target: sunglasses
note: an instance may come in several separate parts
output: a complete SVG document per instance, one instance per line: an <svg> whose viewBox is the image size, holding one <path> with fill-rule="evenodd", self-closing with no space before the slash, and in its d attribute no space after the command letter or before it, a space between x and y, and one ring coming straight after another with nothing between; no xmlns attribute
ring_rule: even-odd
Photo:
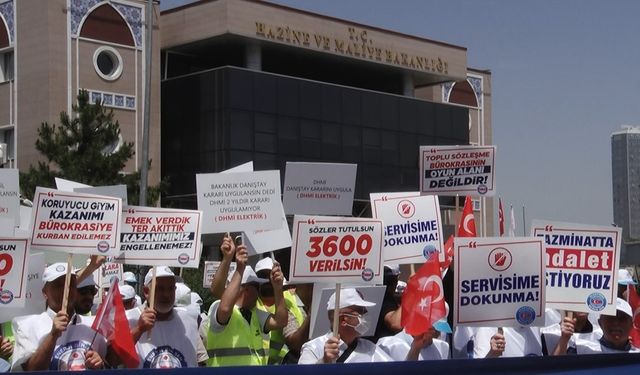
<svg viewBox="0 0 640 375"><path fill-rule="evenodd" d="M98 290L95 286L85 286L87 287L78 288L77 291L80 294L90 294L94 296L97 294Z"/></svg>

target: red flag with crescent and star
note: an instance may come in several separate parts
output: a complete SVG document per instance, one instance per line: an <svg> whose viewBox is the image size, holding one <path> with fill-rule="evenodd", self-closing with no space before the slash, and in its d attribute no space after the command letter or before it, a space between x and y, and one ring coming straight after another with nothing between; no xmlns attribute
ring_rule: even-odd
<svg viewBox="0 0 640 375"><path fill-rule="evenodd" d="M446 311L443 286L440 274L440 267L438 259L438 254L434 252L419 270L409 278L407 285L402 297L402 303L401 324L407 333L411 335L419 335L428 331L433 325L437 321L446 317Z"/></svg>
<svg viewBox="0 0 640 375"><path fill-rule="evenodd" d="M504 215L503 208L501 200L501 198L499 198L499 208L498 212L499 220L499 235L500 237L504 236Z"/></svg>
<svg viewBox="0 0 640 375"><path fill-rule="evenodd" d="M631 331L629 335L631 339L631 343L635 348L640 348L640 296L638 296L635 285L632 284L627 286L627 296L628 302L632 309L633 315L633 325Z"/></svg>
<svg viewBox="0 0 640 375"><path fill-rule="evenodd" d="M466 196L465 202L457 233L457 237L477 237L476 233L475 218L473 214L472 200L470 196Z"/></svg>

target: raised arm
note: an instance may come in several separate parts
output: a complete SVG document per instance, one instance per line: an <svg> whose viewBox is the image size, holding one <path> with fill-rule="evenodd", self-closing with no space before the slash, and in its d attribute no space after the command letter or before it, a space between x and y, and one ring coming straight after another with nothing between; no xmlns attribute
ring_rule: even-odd
<svg viewBox="0 0 640 375"><path fill-rule="evenodd" d="M225 289L225 286L231 262L234 258L236 248L232 239L229 233L226 233L223 239L223 241L220 247L223 256L220 265L213 278L211 286L211 293L215 301L221 298Z"/></svg>
<svg viewBox="0 0 640 375"><path fill-rule="evenodd" d="M236 265L236 269L229 284L227 286L222 295L216 314L217 322L222 325L226 325L230 318L236 301L240 293L242 276L248 261L248 253L244 245L239 245L235 253Z"/></svg>
<svg viewBox="0 0 640 375"><path fill-rule="evenodd" d="M287 310L283 294L283 285L284 277L281 270L280 265L277 261L274 261L270 277L270 280L274 290L274 297L275 313L269 316L269 317L265 323L265 331L280 329L286 326L288 319L288 310Z"/></svg>

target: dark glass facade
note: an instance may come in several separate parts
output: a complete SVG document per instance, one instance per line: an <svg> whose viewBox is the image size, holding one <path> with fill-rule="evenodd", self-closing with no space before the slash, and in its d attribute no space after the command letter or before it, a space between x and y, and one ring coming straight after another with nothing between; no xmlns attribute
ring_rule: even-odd
<svg viewBox="0 0 640 375"><path fill-rule="evenodd" d="M279 169L283 180L286 161L310 161L358 163L355 199L369 200L369 192L400 191L414 191L418 189L418 149L420 145L445 145L468 144L468 109L406 97L233 67L224 67L162 81L162 175L170 178L170 189L164 201L172 206L195 207L195 174L216 172L253 160L256 170Z"/></svg>

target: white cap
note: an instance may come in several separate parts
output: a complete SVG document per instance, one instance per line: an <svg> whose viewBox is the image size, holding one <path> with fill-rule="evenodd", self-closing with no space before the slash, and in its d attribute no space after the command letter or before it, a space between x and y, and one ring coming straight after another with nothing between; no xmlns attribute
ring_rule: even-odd
<svg viewBox="0 0 640 375"><path fill-rule="evenodd" d="M194 305L192 304L202 305L203 303L203 301L199 294L194 292L191 292L191 304Z"/></svg>
<svg viewBox="0 0 640 375"><path fill-rule="evenodd" d="M97 286L97 285L94 279L93 273L92 273L87 277L85 278L77 284L77 289L89 286Z"/></svg>
<svg viewBox="0 0 640 375"><path fill-rule="evenodd" d="M133 272L124 272L123 275L123 281L131 283L137 283L137 280Z"/></svg>
<svg viewBox="0 0 640 375"><path fill-rule="evenodd" d="M620 298L617 298L616 305L616 309L617 311L621 311L623 312L633 319L633 314L632 309L628 302Z"/></svg>
<svg viewBox="0 0 640 375"><path fill-rule="evenodd" d="M42 279L45 283L54 281L55 280L62 276L66 276L67 270L67 263L59 262L61 263L55 263L45 268L44 273L43 271ZM76 275L76 273L72 268L71 273L72 275Z"/></svg>
<svg viewBox="0 0 640 375"><path fill-rule="evenodd" d="M263 270L267 270L271 271L273 267L274 264L272 258L268 257L264 258L257 262L255 269L256 273Z"/></svg>
<svg viewBox="0 0 640 375"><path fill-rule="evenodd" d="M396 294L402 294L406 288L407 287L407 283L401 280L400 279L397 283L395 291Z"/></svg>
<svg viewBox="0 0 640 375"><path fill-rule="evenodd" d="M173 277L175 280L175 275L171 269L167 266L158 266L160 267L156 267L156 278L165 277ZM147 286L151 283L153 275L153 268L154 267L150 268L145 277L144 281L144 285Z"/></svg>
<svg viewBox="0 0 640 375"><path fill-rule="evenodd" d="M129 300L135 298L136 294L135 290L132 286L128 285L121 285L123 286L119 286L120 295L121 295L123 300Z"/></svg>
<svg viewBox="0 0 640 375"><path fill-rule="evenodd" d="M339 308L341 309L350 306L370 307L376 304L372 302L366 301L362 298L357 290L353 288L348 288L340 290L340 301ZM333 293L329 299L327 303L327 310L334 310L335 304L335 293Z"/></svg>
<svg viewBox="0 0 640 375"><path fill-rule="evenodd" d="M257 276L252 267L247 265L244 271L242 276L241 285L244 285L248 283L257 283L262 284L270 281L268 279L260 278ZM230 273L228 276L227 281L230 282L232 278L234 273Z"/></svg>
<svg viewBox="0 0 640 375"><path fill-rule="evenodd" d="M179 282L176 283L175 298L175 306L187 306L191 304L191 290L186 284Z"/></svg>
<svg viewBox="0 0 640 375"><path fill-rule="evenodd" d="M624 268L618 270L618 284L625 285L635 285L638 283L633 280L633 279L632 275L630 271Z"/></svg>
<svg viewBox="0 0 640 375"><path fill-rule="evenodd" d="M384 269L385 273L389 273L392 275L396 276L400 274L400 268L398 264L384 264Z"/></svg>

